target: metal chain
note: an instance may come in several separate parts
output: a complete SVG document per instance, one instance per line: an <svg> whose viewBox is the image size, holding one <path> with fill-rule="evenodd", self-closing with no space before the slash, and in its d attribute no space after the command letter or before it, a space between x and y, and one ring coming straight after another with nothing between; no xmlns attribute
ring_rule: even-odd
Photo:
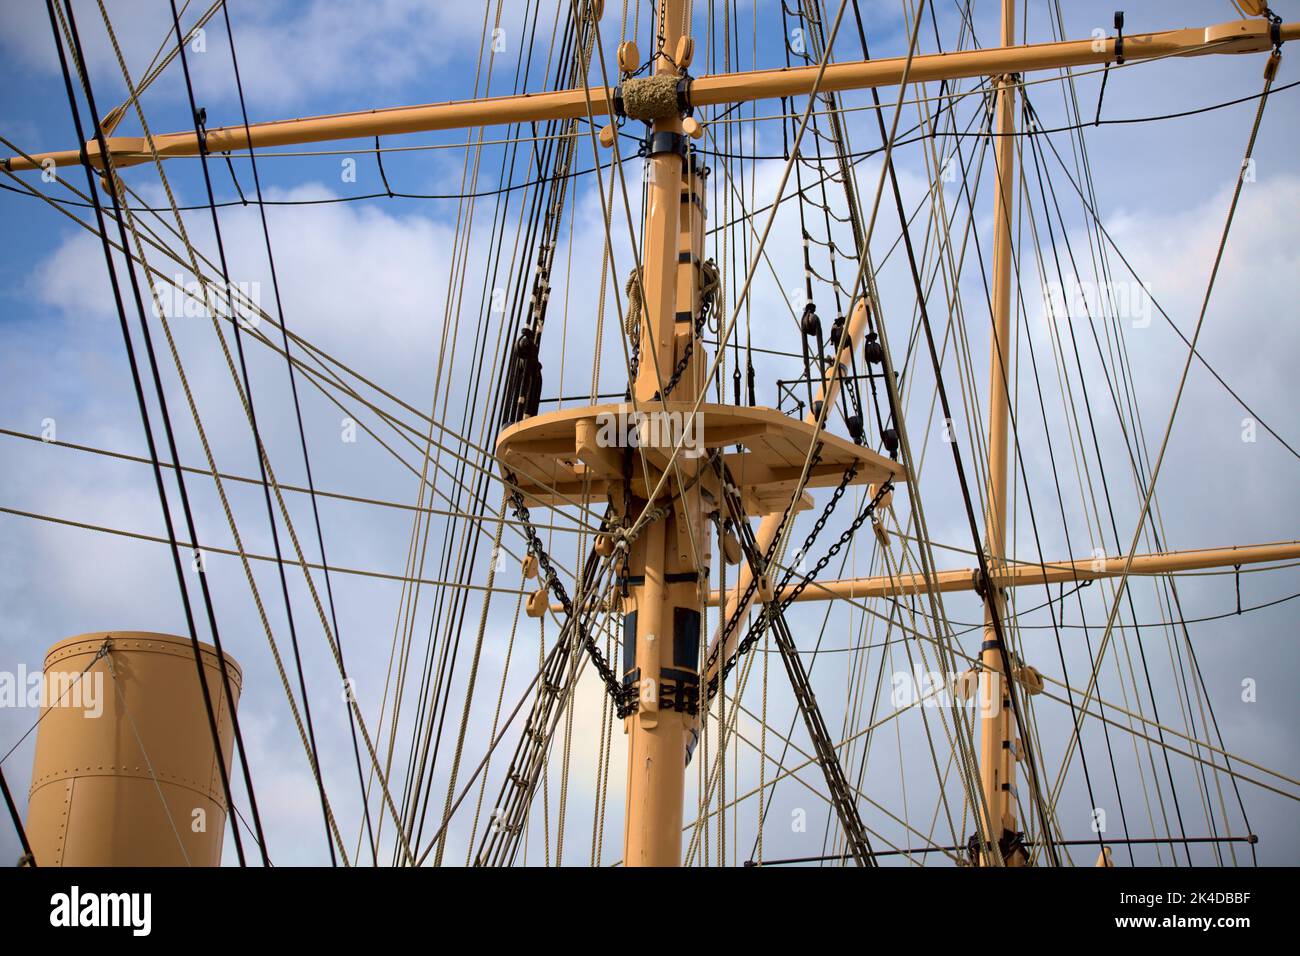
<svg viewBox="0 0 1300 956"><path fill-rule="evenodd" d="M574 620L583 644L608 692L618 709L620 717L628 716L625 712L627 695L600 648L582 622L575 619L572 601L554 568L537 532L531 522L531 516L516 485L515 476L508 472L506 477L511 489L508 498L515 516L522 526L529 551L536 558L542 579L562 606L567 617Z"/></svg>
<svg viewBox="0 0 1300 956"><path fill-rule="evenodd" d="M714 274L704 291L699 312L694 321L694 333L686 345L669 379L661 391L656 391L650 401L659 401L668 397L679 383L689 364L696 340L701 337L707 320L714 310L718 281L716 277L716 267L711 259L705 264L706 269L713 268ZM632 336L629 365L629 398L639 371L640 357L640 325L639 318L636 333Z"/></svg>
<svg viewBox="0 0 1300 956"><path fill-rule="evenodd" d="M651 400L657 401L670 395L674 387L678 384L690 361L696 339L701 333L704 315L702 311L700 318L696 321L694 334L685 347L682 354L662 392L656 391Z"/></svg>
<svg viewBox="0 0 1300 956"><path fill-rule="evenodd" d="M892 481L885 481L872 499L817 564L812 571L803 577L792 591L790 595L782 600L783 607L795 600L840 551L867 519L872 516L879 503L892 488ZM788 570L782 581L782 585L793 576L793 570Z"/></svg>
<svg viewBox="0 0 1300 956"><path fill-rule="evenodd" d="M836 489L804 543L801 553L806 553L834 510L849 484L856 475L856 466L852 466L845 473ZM737 610L725 624L720 640L713 654L706 663L712 665L725 642L736 629L757 587L757 576L751 576L751 580L737 606ZM820 461L820 448L811 459L810 467L815 467ZM772 552L770 548L765 560L771 562ZM789 507L787 507L783 522L789 515ZM780 583L784 584L788 577Z"/></svg>
<svg viewBox="0 0 1300 956"><path fill-rule="evenodd" d="M874 513L880 502L893 487L891 480L882 483L874 496L811 570L803 576L789 594L781 597L777 605L782 609L788 606L806 589ZM724 681L741 657L749 651L766 630L768 613L765 607L737 646L736 651L709 683L707 690L707 699L712 700L719 685L719 675ZM849 469L805 542L804 551L811 545L821 530L857 471L856 464ZM787 569L777 589L781 592L794 575L794 569ZM757 585L757 568L747 596ZM718 646L719 653L725 645L725 636ZM728 634L733 622L729 621Z"/></svg>
<svg viewBox="0 0 1300 956"><path fill-rule="evenodd" d="M694 323L694 331L662 392L656 392L652 400L660 400L669 396L685 372L691 358L696 340L701 337L707 320L715 306L718 283L716 268L711 259L705 263L706 285L698 314Z"/></svg>

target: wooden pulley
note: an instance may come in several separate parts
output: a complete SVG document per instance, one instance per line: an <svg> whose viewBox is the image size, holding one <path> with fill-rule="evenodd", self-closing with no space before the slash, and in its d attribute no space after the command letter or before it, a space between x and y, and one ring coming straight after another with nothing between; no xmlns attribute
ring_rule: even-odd
<svg viewBox="0 0 1300 956"><path fill-rule="evenodd" d="M1021 665L1013 669L1014 679L1033 697L1043 692L1044 682L1040 673L1033 667L1029 665Z"/></svg>
<svg viewBox="0 0 1300 956"><path fill-rule="evenodd" d="M529 617L538 618L542 618L546 613L549 607L549 592L543 587L532 593L529 597L526 603L526 612Z"/></svg>
<svg viewBox="0 0 1300 956"><path fill-rule="evenodd" d="M892 487L885 491L876 506L877 511L887 509L892 503L893 491ZM867 490L868 500L874 500L879 491L878 486L874 483L869 485Z"/></svg>
<svg viewBox="0 0 1300 956"><path fill-rule="evenodd" d="M608 557L614 553L614 542L612 536L605 534L601 534L596 537L594 549L597 554L602 557Z"/></svg>
<svg viewBox="0 0 1300 956"><path fill-rule="evenodd" d="M598 137L601 146L605 148L611 148L614 144L617 134L616 128L611 124L602 127L599 132Z"/></svg>
<svg viewBox="0 0 1300 956"><path fill-rule="evenodd" d="M692 37L687 36L683 36L678 39L676 47L674 60L679 70L685 71L690 65L693 58L694 46L694 41Z"/></svg>
<svg viewBox="0 0 1300 956"><path fill-rule="evenodd" d="M682 120L682 125L684 133L693 139L699 140L703 137L704 131L703 125L694 117L687 117Z"/></svg>
<svg viewBox="0 0 1300 956"><path fill-rule="evenodd" d="M525 579L533 579L537 577L538 573L538 562L536 556L530 552L526 554L521 563L522 572Z"/></svg>
<svg viewBox="0 0 1300 956"><path fill-rule="evenodd" d="M774 601L775 597L770 578L766 575L758 577L756 587L755 600L764 605L768 604Z"/></svg>
<svg viewBox="0 0 1300 956"><path fill-rule="evenodd" d="M723 533L721 537L722 552L727 565L738 565L742 557L742 551L740 543L734 530L728 528Z"/></svg>
<svg viewBox="0 0 1300 956"><path fill-rule="evenodd" d="M890 541L889 533L882 523L877 520L872 520L872 526L873 530L878 540L882 547L888 548Z"/></svg>
<svg viewBox="0 0 1300 956"><path fill-rule="evenodd" d="M620 43L617 49L617 63L621 72L625 74L631 73L637 70L641 61L640 52L635 42L629 40Z"/></svg>

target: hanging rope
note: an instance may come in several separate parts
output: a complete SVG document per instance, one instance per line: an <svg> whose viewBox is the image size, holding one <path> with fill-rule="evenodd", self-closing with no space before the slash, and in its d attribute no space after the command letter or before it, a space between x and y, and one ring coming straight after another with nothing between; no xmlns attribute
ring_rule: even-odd
<svg viewBox="0 0 1300 956"><path fill-rule="evenodd" d="M642 287L641 276L639 267L633 267L624 289L627 297L627 307L625 313L624 324L625 332L634 344L639 341L642 309Z"/></svg>

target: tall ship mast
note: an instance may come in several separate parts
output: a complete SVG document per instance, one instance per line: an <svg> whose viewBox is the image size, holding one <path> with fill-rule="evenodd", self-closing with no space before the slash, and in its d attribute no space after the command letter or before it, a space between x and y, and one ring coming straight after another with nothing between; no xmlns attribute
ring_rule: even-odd
<svg viewBox="0 0 1300 956"><path fill-rule="evenodd" d="M2 435L15 460L125 469L150 513L28 488L2 503L6 523L149 555L128 603L104 594L102 617L8 650L42 672L40 703L2 725L15 745L0 763L16 861L27 865L676 866L1044 867L1296 863L1296 745L1269 740L1296 679L1282 650L1273 675L1233 666L1220 642L1294 631L1295 497L1256 477L1295 468L1292 382L1272 401L1215 355L1226 333L1296 316L1226 314L1219 285L1238 283L1261 150L1295 116L1283 54L1300 25L1244 0L1228 22L1127 31L1124 14L1080 37L1058 3L861 4L856 0L489 3L466 51L476 71L465 99L268 120L226 4L171 4L151 60L120 40L116 9L49 1L43 41L56 51L67 147L39 152L0 125L4 204L79 232L95 285L114 352L118 444L64 413ZM1118 136L1180 122L1215 123L1206 163L1229 161L1186 255L1171 264L1115 221L1092 158ZM1228 65L1255 84L1176 111L1143 104L1168 70L1203 92ZM1248 456L1224 465L1203 429L1213 400ZM294 188L279 171L290 162L337 170L338 186ZM1123 167L1153 188L1177 174L1135 150ZM344 316L331 298L360 274L367 308ZM343 228L356 270L319 252ZM1154 5L1140 19L1185 15L1180 5ZM1259 287L1295 279L1260 265Z"/></svg>

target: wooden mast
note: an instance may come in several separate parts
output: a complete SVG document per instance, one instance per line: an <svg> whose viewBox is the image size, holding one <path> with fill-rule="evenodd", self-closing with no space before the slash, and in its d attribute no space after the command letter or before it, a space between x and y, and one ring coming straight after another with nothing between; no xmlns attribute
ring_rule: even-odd
<svg viewBox="0 0 1300 956"><path fill-rule="evenodd" d="M988 472L985 545L990 574L1004 566L1006 557L1006 522L1009 403L1008 387L1011 345L1012 185L1015 175L1015 136L1016 76L1006 73L995 77L995 193L994 204L988 435ZM979 863L993 866L1003 859L1008 866L1025 863L1024 850L1005 851L1016 830L1015 765L1018 758L1002 647L993 615L1003 618L1003 600L1000 588L987 585L978 703L980 732L979 765L985 815ZM1015 0L1002 0L1001 45L1012 47L1015 41ZM996 852L985 840L1004 845Z"/></svg>
<svg viewBox="0 0 1300 956"><path fill-rule="evenodd" d="M648 524L633 544L629 562L630 597L624 640L635 639L635 671L631 685L638 692L638 709L625 721L629 737L624 856L626 866L679 866L681 859L686 745L692 715L676 706L682 695L698 694L698 639L703 601L693 549L684 526L691 503L676 498L666 517ZM703 194L686 156L682 117L675 113L653 122L649 132L647 203L642 254L643 301L637 376L632 388L638 407L652 416L663 403L655 399L671 376L680 350L693 334L693 319L699 306L699 259L703 238ZM655 75L676 75L679 44L686 37L685 0L661 0L658 21L658 55L653 58ZM672 393L673 400L696 402L705 386L697 357ZM677 316L680 311L688 319L681 326L686 338L679 344ZM647 503L636 500L630 519ZM674 494L671 478L666 493ZM698 499L698 490L686 494Z"/></svg>

